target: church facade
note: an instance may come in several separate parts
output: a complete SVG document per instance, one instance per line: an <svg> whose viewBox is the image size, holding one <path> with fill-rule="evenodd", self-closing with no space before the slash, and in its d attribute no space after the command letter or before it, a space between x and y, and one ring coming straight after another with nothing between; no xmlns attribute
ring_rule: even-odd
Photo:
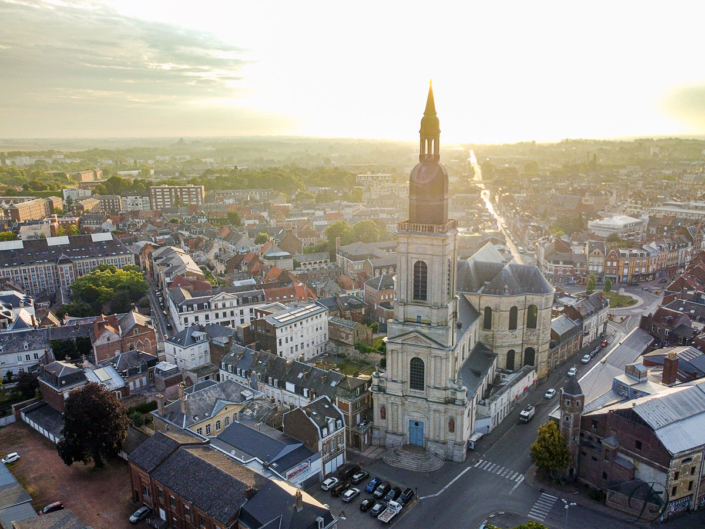
<svg viewBox="0 0 705 529"><path fill-rule="evenodd" d="M374 403L373 444L388 447L408 444L422 447L444 459L459 462L466 459L468 441L474 432L478 402L489 389L498 367L518 369L525 365L534 365L545 376L550 334L550 310L554 292L536 267L507 263L490 243L468 260L458 262L457 221L448 218L448 175L440 160L440 129L431 87L421 125L419 162L411 172L409 196L409 219L398 226L394 316L388 323L386 371L373 374L372 388Z"/></svg>

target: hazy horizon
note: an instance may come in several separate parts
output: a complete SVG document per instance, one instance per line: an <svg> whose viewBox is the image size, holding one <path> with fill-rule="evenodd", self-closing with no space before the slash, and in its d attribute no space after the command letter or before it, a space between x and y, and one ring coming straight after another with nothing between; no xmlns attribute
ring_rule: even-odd
<svg viewBox="0 0 705 529"><path fill-rule="evenodd" d="M354 6L321 2L251 4L208 0L193 4L129 0L0 0L0 15L5 22L0 39L0 92L0 137L4 140L80 140L200 138L277 138L415 141L428 87L432 77L444 144L497 144L527 141L550 144L564 139L627 140L642 138L705 137L705 70L699 67L699 26L705 3L673 2L666 8L633 2L593 2L498 5L357 2Z"/></svg>

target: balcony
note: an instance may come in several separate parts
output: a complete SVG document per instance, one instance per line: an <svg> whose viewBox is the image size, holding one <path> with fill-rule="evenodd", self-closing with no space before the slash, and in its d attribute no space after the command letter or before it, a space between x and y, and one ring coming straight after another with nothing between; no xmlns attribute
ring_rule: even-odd
<svg viewBox="0 0 705 529"><path fill-rule="evenodd" d="M398 224L397 229L398 232L412 232L417 233L440 234L444 234L454 229L457 229L457 220L450 220L443 225L411 223L407 221Z"/></svg>

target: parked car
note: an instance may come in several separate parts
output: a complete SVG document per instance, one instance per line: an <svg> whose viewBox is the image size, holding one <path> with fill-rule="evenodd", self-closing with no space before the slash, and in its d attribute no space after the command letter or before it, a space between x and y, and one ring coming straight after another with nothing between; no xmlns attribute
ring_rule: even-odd
<svg viewBox="0 0 705 529"><path fill-rule="evenodd" d="M19 454L15 452L16 453L11 453L1 460L3 464L9 464L18 461L20 458Z"/></svg>
<svg viewBox="0 0 705 529"><path fill-rule="evenodd" d="M586 364L588 364L590 361L592 357L592 355L590 354L586 354L582 357L581 362L581 363ZM594 352L593 353L594 355Z"/></svg>
<svg viewBox="0 0 705 529"><path fill-rule="evenodd" d="M345 464L339 468L338 473L340 479L344 480L348 480L354 475L361 471L360 466L355 464Z"/></svg>
<svg viewBox="0 0 705 529"><path fill-rule="evenodd" d="M576 368L575 366L570 368L567 374L569 377L576 376L577 372L577 366Z"/></svg>
<svg viewBox="0 0 705 529"><path fill-rule="evenodd" d="M388 493L391 488L391 484L388 482L381 482L377 487L375 490L374 494L373 494L375 498L381 499L382 498Z"/></svg>
<svg viewBox="0 0 705 529"><path fill-rule="evenodd" d="M129 517L129 521L134 524L141 520L145 519L151 512L151 508L145 505L140 508L136 511Z"/></svg>
<svg viewBox="0 0 705 529"><path fill-rule="evenodd" d="M569 280L565 282L566 287L567 286L571 286L576 284L577 283L573 280Z"/></svg>
<svg viewBox="0 0 705 529"><path fill-rule="evenodd" d="M609 343L606 339L604 339L600 342L600 346L603 347L607 347Z"/></svg>
<svg viewBox="0 0 705 529"><path fill-rule="evenodd" d="M40 511L37 513L40 515L46 514L60 510L64 509L64 505L62 502L58 501L48 505Z"/></svg>
<svg viewBox="0 0 705 529"><path fill-rule="evenodd" d="M628 284L628 286L639 286L639 282L637 281L630 281Z"/></svg>
<svg viewBox="0 0 705 529"><path fill-rule="evenodd" d="M413 489L411 488L406 488L399 497L398 502L402 504L402 505L406 505L412 501L414 497L415 494Z"/></svg>
<svg viewBox="0 0 705 529"><path fill-rule="evenodd" d="M659 280L659 284L664 284L668 283L668 279L667 278L663 278Z"/></svg>
<svg viewBox="0 0 705 529"><path fill-rule="evenodd" d="M402 491L400 487L393 487L387 494L384 499L388 502L392 501L396 501L399 496L401 495Z"/></svg>
<svg viewBox="0 0 705 529"><path fill-rule="evenodd" d="M352 476L351 481L354 484L358 484L360 483L368 477L369 477L369 472L365 471L366 470L361 470Z"/></svg>
<svg viewBox="0 0 705 529"><path fill-rule="evenodd" d="M367 512L374 504L373 500L369 499L366 499L361 502L360 506L360 510L363 512Z"/></svg>
<svg viewBox="0 0 705 529"><path fill-rule="evenodd" d="M375 477L368 483L365 489L365 491L369 493L373 493L377 487L382 481L379 477Z"/></svg>
<svg viewBox="0 0 705 529"><path fill-rule="evenodd" d="M379 501L378 500L370 510L370 514L371 516L376 518L382 512L386 509L387 505L388 504L384 501Z"/></svg>
<svg viewBox="0 0 705 529"><path fill-rule="evenodd" d="M350 486L349 482L340 482L331 489L331 494L335 497L339 496L349 488Z"/></svg>
<svg viewBox="0 0 705 529"><path fill-rule="evenodd" d="M550 400L551 399L555 396L557 392L556 389L552 388L548 390L547 390L544 396L545 398Z"/></svg>
<svg viewBox="0 0 705 529"><path fill-rule="evenodd" d="M323 481L320 486L322 490L327 491L339 483L338 479L334 477L332 477Z"/></svg>
<svg viewBox="0 0 705 529"><path fill-rule="evenodd" d="M356 497L360 494L360 490L357 488L349 488L343 493L341 498L343 502L349 503L350 502Z"/></svg>

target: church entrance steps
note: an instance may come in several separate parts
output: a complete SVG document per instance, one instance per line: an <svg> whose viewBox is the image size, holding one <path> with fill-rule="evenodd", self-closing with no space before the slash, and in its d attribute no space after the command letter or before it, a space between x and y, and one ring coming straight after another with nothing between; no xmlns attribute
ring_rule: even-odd
<svg viewBox="0 0 705 529"><path fill-rule="evenodd" d="M444 462L441 458L419 446L411 445L404 445L402 446L393 448L385 452L382 457L383 461L387 464L395 467L418 472L429 472L437 470L443 466Z"/></svg>

